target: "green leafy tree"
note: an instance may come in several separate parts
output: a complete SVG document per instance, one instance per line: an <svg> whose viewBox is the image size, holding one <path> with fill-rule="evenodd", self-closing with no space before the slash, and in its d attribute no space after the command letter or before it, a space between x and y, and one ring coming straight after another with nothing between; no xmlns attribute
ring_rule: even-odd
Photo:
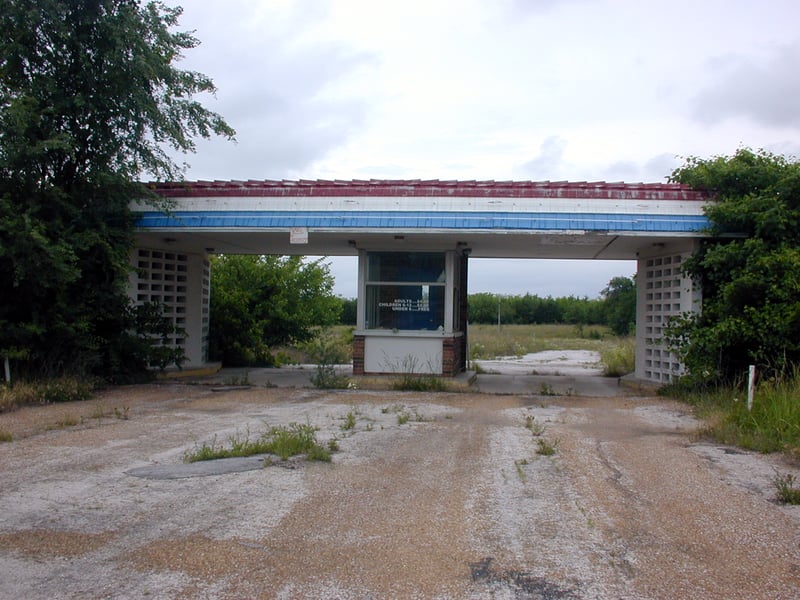
<svg viewBox="0 0 800 600"><path fill-rule="evenodd" d="M687 272L701 285L703 296L703 313L686 315L672 322L668 334L670 342L677 350L693 376L707 380L728 382L742 376L749 364L756 364L764 372L779 374L800 364L800 163L763 151L755 152L744 147L730 157L722 156L709 159L689 158L684 165L673 172L671 180L714 193L714 201L705 211L712 224L710 237L686 265Z"/></svg>
<svg viewBox="0 0 800 600"><path fill-rule="evenodd" d="M341 308L340 324L354 326L357 324L357 298L340 298Z"/></svg>
<svg viewBox="0 0 800 600"><path fill-rule="evenodd" d="M214 257L212 261L210 332L210 354L212 359L222 361L226 366L271 365L275 362L270 351L280 345L308 341L315 333L315 328L337 324L343 304L332 292L334 280L322 259L307 263L300 257L231 255Z"/></svg>
<svg viewBox="0 0 800 600"><path fill-rule="evenodd" d="M635 277L613 277L608 284L601 292L606 323L616 335L622 336L629 335L635 331L637 298Z"/></svg>
<svg viewBox="0 0 800 600"><path fill-rule="evenodd" d="M174 180L182 172L169 153L194 151L193 137L217 134L232 137L233 131L220 116L204 108L193 96L215 90L211 81L201 74L177 69L173 63L199 42L190 34L172 31L182 10L154 2L142 5L136 0L0 0L0 167L0 353L17 358L17 365L31 374L55 374L69 371L113 375L121 366L141 364L138 358L125 356L127 352L143 349L126 338L152 317L130 308L125 292L133 217L128 207L132 199L155 199L137 180L143 175Z"/></svg>

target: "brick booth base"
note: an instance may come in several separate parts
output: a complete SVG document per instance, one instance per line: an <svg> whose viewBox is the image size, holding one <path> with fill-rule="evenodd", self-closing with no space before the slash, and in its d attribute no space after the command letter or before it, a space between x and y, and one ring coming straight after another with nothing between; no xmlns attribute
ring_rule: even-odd
<svg viewBox="0 0 800 600"><path fill-rule="evenodd" d="M462 347L462 337L443 338L443 355L442 376L455 377L460 371Z"/></svg>
<svg viewBox="0 0 800 600"><path fill-rule="evenodd" d="M448 337L442 339L442 356L443 362L441 375L447 377L454 377L460 373L463 354L463 336L457 337ZM353 339L352 351L353 365L353 375L365 375L365 336L355 335Z"/></svg>
<svg viewBox="0 0 800 600"><path fill-rule="evenodd" d="M356 335L353 339L352 351L353 367L353 375L364 375L364 364L365 342L365 337Z"/></svg>

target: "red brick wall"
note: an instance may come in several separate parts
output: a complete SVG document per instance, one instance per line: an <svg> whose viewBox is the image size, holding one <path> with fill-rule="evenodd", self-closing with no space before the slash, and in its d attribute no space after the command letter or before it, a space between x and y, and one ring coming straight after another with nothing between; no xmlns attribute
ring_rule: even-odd
<svg viewBox="0 0 800 600"><path fill-rule="evenodd" d="M443 339L443 356L442 375L452 377L456 376L461 371L462 351L462 337L451 337Z"/></svg>
<svg viewBox="0 0 800 600"><path fill-rule="evenodd" d="M353 375L364 375L364 364L365 342L364 336L354 336L352 349L353 365Z"/></svg>

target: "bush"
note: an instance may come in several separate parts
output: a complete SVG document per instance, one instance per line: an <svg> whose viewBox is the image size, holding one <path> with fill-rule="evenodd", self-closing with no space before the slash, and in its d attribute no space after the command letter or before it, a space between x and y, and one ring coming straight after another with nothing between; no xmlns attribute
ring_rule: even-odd
<svg viewBox="0 0 800 600"><path fill-rule="evenodd" d="M349 378L336 372L335 365L349 362L351 358L352 328L339 334L329 329L319 332L316 337L305 345L305 350L311 360L317 364L317 371L311 378L311 382L315 387L323 389L344 389L348 387L350 382Z"/></svg>
<svg viewBox="0 0 800 600"><path fill-rule="evenodd" d="M635 371L635 338L621 338L615 343L603 346L600 351L603 367L604 375L608 377L619 377Z"/></svg>

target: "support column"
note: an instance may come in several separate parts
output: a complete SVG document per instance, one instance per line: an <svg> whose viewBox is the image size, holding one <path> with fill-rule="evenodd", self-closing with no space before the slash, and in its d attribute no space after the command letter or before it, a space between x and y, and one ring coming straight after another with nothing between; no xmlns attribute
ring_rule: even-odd
<svg viewBox="0 0 800 600"><path fill-rule="evenodd" d="M669 319L687 312L697 312L701 310L701 293L694 285L691 279L683 274L683 262L692 255L695 241L686 244L656 248L649 256L640 256L638 262L637 287L636 361L635 378L659 384L669 384L684 373L684 368L677 356L666 347L664 336Z"/></svg>
<svg viewBox="0 0 800 600"><path fill-rule="evenodd" d="M131 254L132 271L129 277L129 297L138 306L152 301L161 305L163 313L179 331L168 339L168 344L173 347L182 347L186 358L185 367L203 366L208 361L208 345L210 298L210 265L206 255L177 252L170 249L137 248Z"/></svg>

